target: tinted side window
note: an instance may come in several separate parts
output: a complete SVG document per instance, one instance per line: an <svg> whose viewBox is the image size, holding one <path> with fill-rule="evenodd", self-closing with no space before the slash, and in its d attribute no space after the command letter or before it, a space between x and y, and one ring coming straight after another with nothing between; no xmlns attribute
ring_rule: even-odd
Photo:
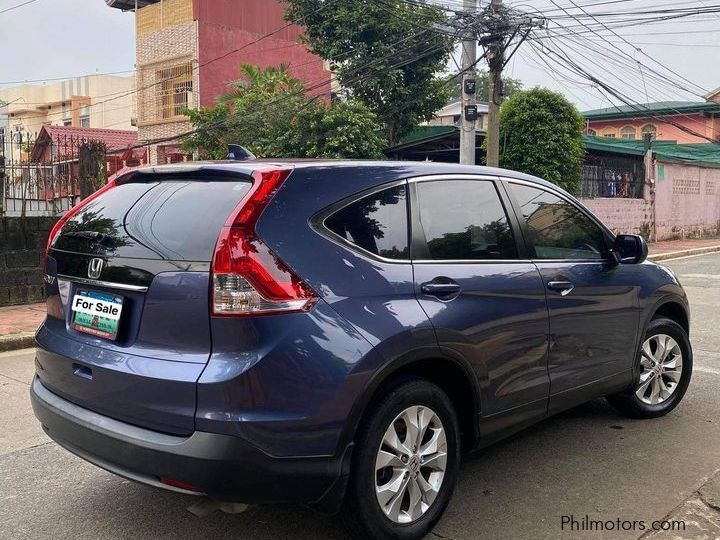
<svg viewBox="0 0 720 540"><path fill-rule="evenodd" d="M604 232L574 205L557 196L546 191L528 186L510 183L511 188L520 206L529 231L530 241L534 247L536 258L541 259L601 259L608 248Z"/></svg>
<svg viewBox="0 0 720 540"><path fill-rule="evenodd" d="M489 181L465 180L440 180L417 183L420 217L427 242L428 252L432 260L485 260L517 258L517 249L504 208L493 183Z"/></svg>
<svg viewBox="0 0 720 540"><path fill-rule="evenodd" d="M360 199L339 210L325 220L325 226L331 231L353 244L373 254L392 259L409 259L406 186L397 186L373 194Z"/></svg>

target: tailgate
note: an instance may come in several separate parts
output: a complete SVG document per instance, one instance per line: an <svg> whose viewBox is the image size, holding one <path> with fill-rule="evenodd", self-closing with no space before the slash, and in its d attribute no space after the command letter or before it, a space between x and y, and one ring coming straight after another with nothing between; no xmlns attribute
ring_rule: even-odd
<svg viewBox="0 0 720 540"><path fill-rule="evenodd" d="M113 418L163 432L186 435L193 431L196 402L196 383L209 358L211 347L209 308L209 271L216 240L224 221L250 187L248 179L236 176L216 179L176 177L166 180L145 177L143 182L122 184L107 191L85 206L66 223L49 253L46 271L48 316L38 333L37 372L42 383L52 391L74 403Z"/></svg>

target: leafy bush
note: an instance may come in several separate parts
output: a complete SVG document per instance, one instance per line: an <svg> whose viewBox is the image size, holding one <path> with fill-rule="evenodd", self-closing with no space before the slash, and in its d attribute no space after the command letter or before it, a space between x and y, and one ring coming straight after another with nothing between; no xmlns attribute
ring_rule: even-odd
<svg viewBox="0 0 720 540"><path fill-rule="evenodd" d="M536 88L518 92L503 104L500 117L501 166L540 177L554 183L571 193L578 194L580 185L582 165L585 151L582 135L584 120L574 105L561 95L546 89Z"/></svg>

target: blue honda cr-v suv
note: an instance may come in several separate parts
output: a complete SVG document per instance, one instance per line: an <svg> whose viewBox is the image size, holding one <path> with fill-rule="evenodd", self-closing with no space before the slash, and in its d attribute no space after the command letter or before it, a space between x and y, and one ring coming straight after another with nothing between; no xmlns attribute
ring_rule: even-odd
<svg viewBox="0 0 720 540"><path fill-rule="evenodd" d="M647 418L666 414L682 400L692 373L687 297L671 271L646 261L647 245L639 236L614 236L575 199L548 182L505 170L410 162L249 162L193 163L140 169L124 174L65 214L50 234L46 265L47 317L37 334L36 376L31 389L34 411L48 435L71 452L118 475L157 487L245 503L302 502L330 512L342 511L350 530L362 538L420 538L432 528L450 500L462 452L479 448L534 422L585 401L605 395L622 414Z"/></svg>

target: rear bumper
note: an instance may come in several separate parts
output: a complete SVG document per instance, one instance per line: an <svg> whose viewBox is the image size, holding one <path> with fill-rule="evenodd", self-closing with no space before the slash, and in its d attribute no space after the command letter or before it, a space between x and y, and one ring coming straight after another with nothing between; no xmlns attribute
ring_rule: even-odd
<svg viewBox="0 0 720 540"><path fill-rule="evenodd" d="M31 386L31 399L34 412L46 433L59 444L80 457L117 475L149 485L188 494L206 495L216 499L254 504L260 503L293 502L313 504L329 512L336 511L343 497L351 446L340 456L278 458L267 454L239 437L198 431L186 437L165 434L128 424L99 414L67 401L48 390L36 375ZM169 486L160 482L158 478L169 478L195 487L197 492Z"/></svg>

